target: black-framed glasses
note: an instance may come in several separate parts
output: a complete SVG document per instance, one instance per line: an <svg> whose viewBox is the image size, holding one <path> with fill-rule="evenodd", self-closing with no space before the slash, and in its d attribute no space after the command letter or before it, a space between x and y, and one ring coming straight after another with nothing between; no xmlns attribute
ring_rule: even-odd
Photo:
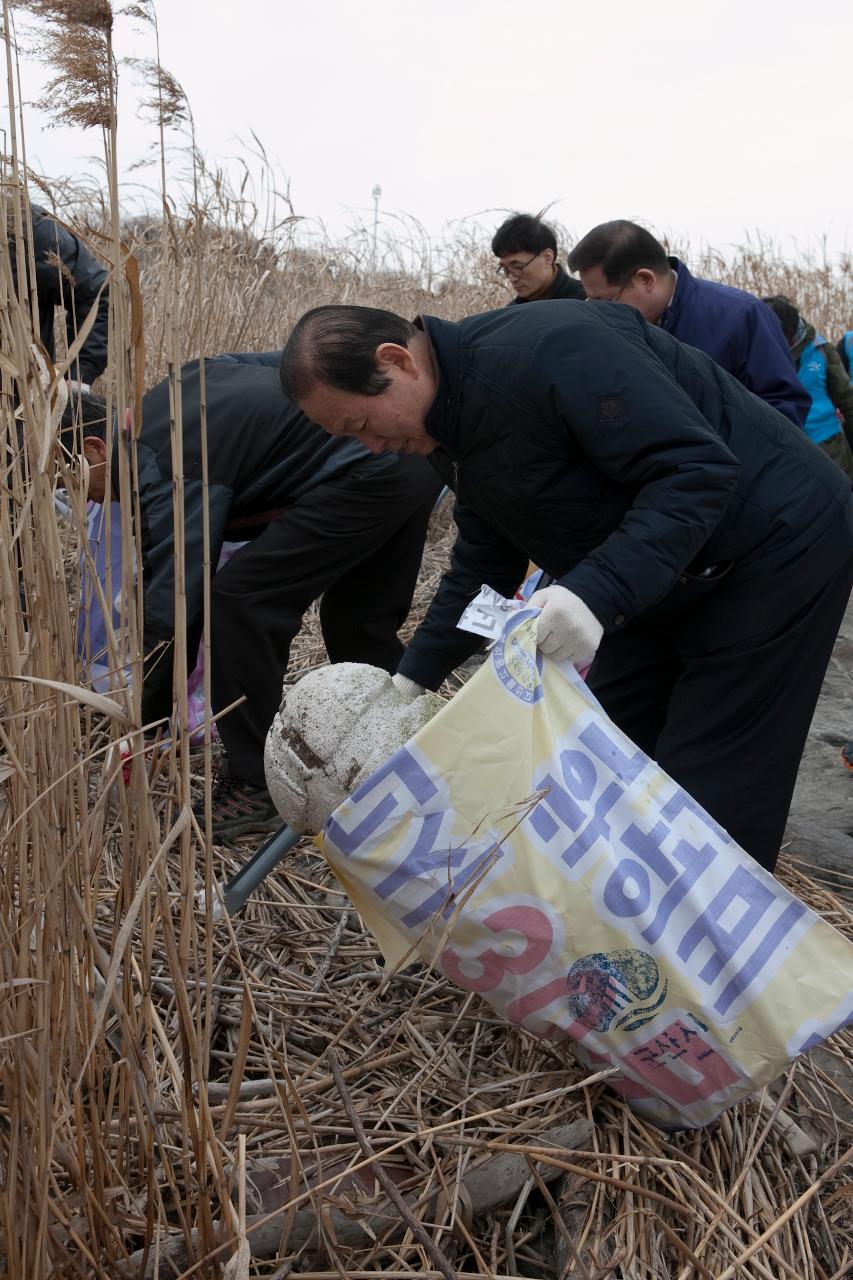
<svg viewBox="0 0 853 1280"><path fill-rule="evenodd" d="M545 251L543 250L529 258L528 261L522 264L511 264L507 265L499 264L496 268L497 274L506 278L517 277L521 276L529 265Z"/></svg>

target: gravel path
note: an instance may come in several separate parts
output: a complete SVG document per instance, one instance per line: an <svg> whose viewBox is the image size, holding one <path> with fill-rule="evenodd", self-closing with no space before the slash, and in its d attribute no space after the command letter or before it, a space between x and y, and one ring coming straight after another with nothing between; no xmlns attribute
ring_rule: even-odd
<svg viewBox="0 0 853 1280"><path fill-rule="evenodd" d="M786 832L787 854L852 878L845 883L853 897L853 773L844 768L840 759L840 746L853 737L853 601L851 597L815 713L799 774ZM838 889L845 884L839 877Z"/></svg>

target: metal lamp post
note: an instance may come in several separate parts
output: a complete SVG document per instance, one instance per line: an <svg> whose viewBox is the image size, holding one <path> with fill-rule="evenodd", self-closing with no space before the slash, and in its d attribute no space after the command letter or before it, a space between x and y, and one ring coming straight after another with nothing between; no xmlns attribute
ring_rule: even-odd
<svg viewBox="0 0 853 1280"><path fill-rule="evenodd" d="M377 247L379 215L379 203L382 193L380 185L376 183L372 190L372 195L374 203L373 237L372 256L372 268L375 275L377 264Z"/></svg>

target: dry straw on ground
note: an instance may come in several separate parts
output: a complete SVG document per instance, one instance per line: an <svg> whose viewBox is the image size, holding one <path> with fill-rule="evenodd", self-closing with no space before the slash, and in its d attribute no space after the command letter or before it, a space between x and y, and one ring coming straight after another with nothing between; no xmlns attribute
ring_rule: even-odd
<svg viewBox="0 0 853 1280"><path fill-rule="evenodd" d="M92 696L75 653L77 602L66 572L84 546L85 512L71 473L54 447L56 386L43 390L30 346L31 320L12 294L8 252L0 244L0 429L4 461L0 498L0 843L0 1274L18 1279L194 1275L331 1277L410 1276L581 1277L841 1280L853 1258L848 1156L853 1134L849 1035L795 1065L777 1088L730 1111L710 1130L667 1139L632 1116L599 1078L587 1078L566 1046L547 1044L499 1023L479 1001L418 966L391 975L317 853L305 844L234 922L216 924L195 906L195 892L235 871L252 848L210 850L188 804L209 789L212 749L144 754L138 700L123 671L138 668L138 596L131 570L133 478L124 453L116 460L122 497L125 565L106 590L124 603L105 656L115 675L106 696ZM4 225L24 258L25 190L73 219L112 270L111 367L104 389L114 404L133 404L141 388L200 351L276 347L305 306L340 298L458 317L504 300L480 238L462 226L438 248L406 220L388 229L374 261L370 234L358 229L340 245L310 234L268 187L253 199L189 152L189 212L178 214L180 190L164 190L157 213L123 218L119 204L112 17L107 6L68 3L36 6L50 21L82 27L106 149L107 192L42 182L25 172L24 138L13 129L0 187ZM852 319L849 271L788 263L760 245L711 269L761 291L793 291L823 327L836 333ZM848 907L800 867L784 866L787 883L838 927L853 933ZM410 630L445 564L451 530L446 509L434 522ZM313 614L295 647L289 679L325 658ZM181 115L179 86L154 76L163 114ZM70 487L70 512L53 504L56 470ZM133 752L126 782L118 749L122 739ZM14 102L14 57L9 45L8 97ZM142 3L133 6L136 22L153 16Z"/></svg>

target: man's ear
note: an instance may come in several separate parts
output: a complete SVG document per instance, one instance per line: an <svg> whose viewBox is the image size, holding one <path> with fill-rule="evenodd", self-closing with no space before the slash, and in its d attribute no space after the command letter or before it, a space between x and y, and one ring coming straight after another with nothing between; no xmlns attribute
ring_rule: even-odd
<svg viewBox="0 0 853 1280"><path fill-rule="evenodd" d="M83 452L85 457L91 466L106 463L107 451L106 442L98 436L85 436L83 440Z"/></svg>
<svg viewBox="0 0 853 1280"><path fill-rule="evenodd" d="M375 357L377 368L383 371L393 367L410 376L418 376L418 368L417 363L411 351L407 347L391 342L386 342L381 344L376 348Z"/></svg>
<svg viewBox="0 0 853 1280"><path fill-rule="evenodd" d="M653 270L646 268L640 268L635 272L635 277L639 283L640 288L651 293L660 282L660 278Z"/></svg>
<svg viewBox="0 0 853 1280"><path fill-rule="evenodd" d="M550 248L543 251L542 254L543 259L548 266L553 266L556 260L556 253Z"/></svg>

